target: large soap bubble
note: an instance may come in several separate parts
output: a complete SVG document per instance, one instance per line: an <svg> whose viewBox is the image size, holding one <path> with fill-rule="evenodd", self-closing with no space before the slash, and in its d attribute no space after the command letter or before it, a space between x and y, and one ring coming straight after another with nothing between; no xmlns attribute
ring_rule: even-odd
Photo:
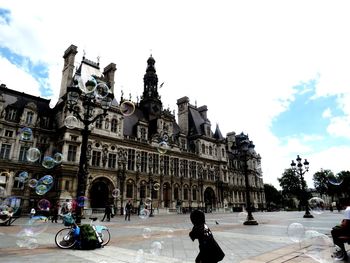
<svg viewBox="0 0 350 263"><path fill-rule="evenodd" d="M55 160L50 156L44 156L43 160L42 161L42 166L46 168L47 169L52 169L56 164Z"/></svg>
<svg viewBox="0 0 350 263"><path fill-rule="evenodd" d="M33 133L31 129L32 128L26 127L25 127L21 129L20 132L20 139L24 141L28 141L32 140L32 137Z"/></svg>
<svg viewBox="0 0 350 263"><path fill-rule="evenodd" d="M35 162L40 158L41 154L39 149L34 147L30 147L32 148L29 148L26 154L26 157L29 162Z"/></svg>
<svg viewBox="0 0 350 263"><path fill-rule="evenodd" d="M318 214L316 215L322 214L325 210L325 204L324 200L318 197L313 197L308 201L310 209L313 214Z"/></svg>
<svg viewBox="0 0 350 263"><path fill-rule="evenodd" d="M75 116L71 115L69 116L67 116L64 121L64 125L69 129L73 129L77 127L78 127L79 122L77 118Z"/></svg>
<svg viewBox="0 0 350 263"><path fill-rule="evenodd" d="M288 226L287 231L288 236L293 242L298 243L305 237L305 229L303 225L299 223L293 223Z"/></svg>

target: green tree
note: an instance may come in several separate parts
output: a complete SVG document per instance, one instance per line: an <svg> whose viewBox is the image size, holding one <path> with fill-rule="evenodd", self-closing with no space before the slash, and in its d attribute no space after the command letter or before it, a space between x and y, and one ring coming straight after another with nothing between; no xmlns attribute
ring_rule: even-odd
<svg viewBox="0 0 350 263"><path fill-rule="evenodd" d="M272 210L272 209L281 207L282 203L282 195L273 185L269 184L264 184L265 200L266 198L267 209Z"/></svg>
<svg viewBox="0 0 350 263"><path fill-rule="evenodd" d="M282 194L289 197L300 197L301 191L301 181L299 176L297 176L291 168L289 168L284 171L281 178L277 178L282 189Z"/></svg>
<svg viewBox="0 0 350 263"><path fill-rule="evenodd" d="M340 189L340 192L347 200L349 200L350 194L349 196L350 190L350 171L342 171L337 174L338 179L336 180L342 183L338 186L338 193Z"/></svg>
<svg viewBox="0 0 350 263"><path fill-rule="evenodd" d="M331 185L330 182L334 177L334 175L332 171L327 169L321 169L320 171L316 172L313 176L313 178L314 186L317 192L320 193L321 197L323 195L328 195L332 196L332 202L333 200L334 193Z"/></svg>

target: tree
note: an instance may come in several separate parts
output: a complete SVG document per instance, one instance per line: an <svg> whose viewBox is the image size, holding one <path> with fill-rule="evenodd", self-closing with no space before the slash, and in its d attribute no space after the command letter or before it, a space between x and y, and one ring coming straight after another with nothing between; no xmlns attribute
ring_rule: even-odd
<svg viewBox="0 0 350 263"><path fill-rule="evenodd" d="M300 197L301 191L301 181L299 176L297 176L291 168L289 168L284 171L281 178L277 178L282 189L282 194L287 196L290 197Z"/></svg>
<svg viewBox="0 0 350 263"><path fill-rule="evenodd" d="M333 194L332 188L330 182L334 177L334 175L332 171L331 170L327 170L321 169L320 171L316 172L313 176L314 186L317 192L321 194L321 196L326 194L332 196L332 200L333 200L334 192Z"/></svg>
<svg viewBox="0 0 350 263"><path fill-rule="evenodd" d="M280 207L281 207L282 201L282 195L273 185L269 184L264 184L264 187L265 197L267 205L267 209L270 210Z"/></svg>

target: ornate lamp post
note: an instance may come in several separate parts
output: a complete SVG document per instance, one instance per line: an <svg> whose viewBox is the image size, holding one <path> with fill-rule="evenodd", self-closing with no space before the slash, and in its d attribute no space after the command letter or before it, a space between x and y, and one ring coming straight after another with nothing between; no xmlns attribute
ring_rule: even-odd
<svg viewBox="0 0 350 263"><path fill-rule="evenodd" d="M296 159L297 163L295 163L293 159L291 165L292 170L297 177L297 174L300 178L301 186L301 198L300 202L304 202L302 203L305 204L305 213L303 217L306 218L313 218L313 215L311 214L310 213L308 202L306 198L307 191L306 190L306 183L304 178L304 174L309 171L309 162L305 159L303 165L301 162L302 160L298 154Z"/></svg>
<svg viewBox="0 0 350 263"><path fill-rule="evenodd" d="M120 215L123 215L124 213L123 204L124 188L124 184L126 177L126 172L125 174L126 168L126 161L127 163L126 156L126 152L120 151L119 154L118 163L118 167L121 167L122 169L118 171L118 178L120 183L121 205Z"/></svg>
<svg viewBox="0 0 350 263"><path fill-rule="evenodd" d="M246 225L258 225L258 223L254 218L252 214L252 206L250 198L250 192L249 177L249 172L248 161L253 158L254 158L254 150L255 146L252 141L249 140L248 136L242 133L239 137L236 137L236 146L234 150L234 154L241 160L243 161L244 165L244 170L243 168L245 179L246 201L247 218L246 219L243 224Z"/></svg>
<svg viewBox="0 0 350 263"><path fill-rule="evenodd" d="M107 85L102 81L97 84L98 82L91 84L89 81L85 83L86 85L86 90L91 92L83 92L78 86L78 82L75 78L74 85L67 88L67 102L69 111L73 113L75 117L83 123L83 128L81 132L82 138L79 166L78 171L78 183L76 197L83 196L85 195L88 172L88 162L89 160L87 155L88 151L88 139L91 132L88 127L98 119L107 115L107 111L111 106L114 95L110 93ZM76 214L76 223L80 225L82 216L83 208L81 207L77 207ZM81 100L84 110L81 114L77 105L79 100ZM96 109L99 108L104 112L94 115L94 109ZM102 86L106 93L102 95L101 90ZM99 85L100 93L96 92L97 88Z"/></svg>

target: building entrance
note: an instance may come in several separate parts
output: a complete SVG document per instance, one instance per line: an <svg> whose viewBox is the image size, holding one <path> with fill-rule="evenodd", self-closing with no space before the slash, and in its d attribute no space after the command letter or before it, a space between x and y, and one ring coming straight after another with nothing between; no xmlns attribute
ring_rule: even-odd
<svg viewBox="0 0 350 263"><path fill-rule="evenodd" d="M209 213L213 211L211 210L216 207L216 205L215 200L216 200L214 191L211 187L207 187L204 193L205 211Z"/></svg>
<svg viewBox="0 0 350 263"><path fill-rule="evenodd" d="M103 181L97 181L99 182L94 182L91 188L90 193L90 200L91 208L104 208L109 201L109 189L107 183L106 183Z"/></svg>

